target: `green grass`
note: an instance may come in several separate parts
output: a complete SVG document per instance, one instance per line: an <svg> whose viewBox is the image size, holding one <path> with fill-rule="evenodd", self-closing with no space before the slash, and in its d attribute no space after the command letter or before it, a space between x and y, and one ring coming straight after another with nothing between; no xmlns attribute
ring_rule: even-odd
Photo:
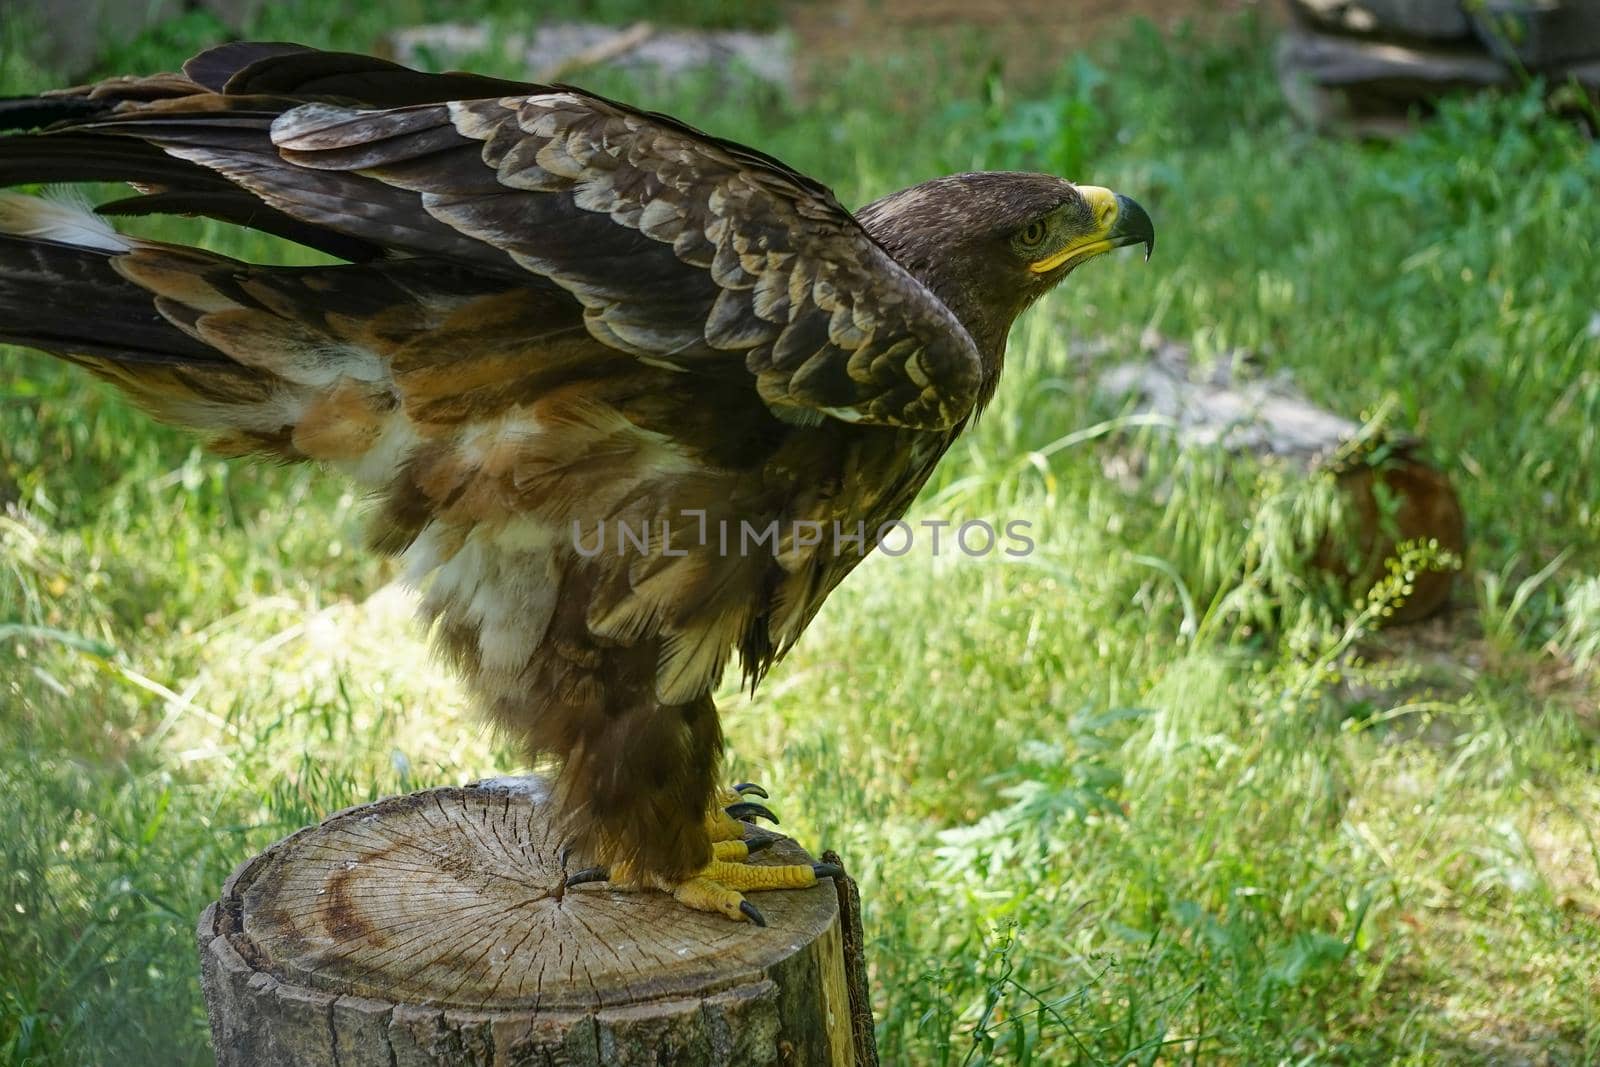
<svg viewBox="0 0 1600 1067"><path fill-rule="evenodd" d="M1029 519L1040 547L1026 562L876 557L845 585L757 697L724 700L734 768L777 787L786 830L841 851L862 882L884 1062L900 1064L1412 1063L1600 1062L1600 764L1593 669L1600 648L1600 234L1600 148L1544 113L1537 93L1448 105L1438 121L1393 147L1315 139L1291 125L1273 87L1264 32L1243 22L1213 40L1139 29L1033 85L979 67L928 92L939 56L881 57L836 75L806 102L691 83L659 89L649 103L777 153L858 201L938 173L979 167L1051 169L1134 193L1157 219L1161 243L1151 264L1119 256L1085 270L1020 324L998 400L922 498L920 516ZM190 926L233 865L282 834L359 799L514 769L442 671L426 666L402 601L372 594L389 574L359 551L360 502L311 471L220 463L43 356L0 353L0 1029L0 1060L32 1064L208 1062ZM1292 528L1315 488L1245 460L1178 450L1094 394L1093 376L1151 325L1209 355L1244 345L1337 412L1377 411L1424 433L1461 488L1473 539L1451 614L1420 629L1375 632L1359 610L1297 595ZM381 26L439 14L439 3L346 16L291 2L264 16L263 35L364 48ZM169 67L216 27L193 20L120 48L115 65ZM0 91L42 86L14 41L0 57ZM279 255L265 240L194 226L232 255ZM1139 456L1134 483L1105 477L1109 458ZM730 6L682 4L717 23ZM1112 338L1107 356L1076 342Z"/></svg>

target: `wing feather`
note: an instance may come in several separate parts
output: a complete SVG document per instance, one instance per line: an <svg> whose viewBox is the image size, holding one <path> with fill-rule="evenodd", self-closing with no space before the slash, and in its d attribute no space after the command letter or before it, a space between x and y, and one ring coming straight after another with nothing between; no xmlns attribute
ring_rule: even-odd
<svg viewBox="0 0 1600 1067"><path fill-rule="evenodd" d="M728 367L740 353L762 399L777 410L820 410L850 420L935 429L966 417L978 392L981 366L971 339L947 308L876 245L828 193L715 141L585 93L557 92L376 111L309 103L275 120L271 138L283 159L299 168L359 176L419 194L428 214L461 234L507 253L520 265L569 289L588 309L594 336L656 365L705 372Z"/></svg>
<svg viewBox="0 0 1600 1067"><path fill-rule="evenodd" d="M259 226L353 258L369 259L377 247L394 254L443 256L498 273L534 272L578 297L591 336L652 366L753 379L753 394L790 421L811 423L818 412L853 421L932 429L953 426L968 415L979 392L982 370L972 339L939 300L877 245L824 186L754 149L707 135L667 116L641 111L573 88L512 82L463 74L426 75L383 60L269 43L240 43L202 53L178 76L120 79L59 94L49 105L61 121L36 140L60 138L64 156L23 146L38 176L142 171L155 180L154 199L113 210L187 210ZM253 213L232 191L259 198L264 210Z"/></svg>

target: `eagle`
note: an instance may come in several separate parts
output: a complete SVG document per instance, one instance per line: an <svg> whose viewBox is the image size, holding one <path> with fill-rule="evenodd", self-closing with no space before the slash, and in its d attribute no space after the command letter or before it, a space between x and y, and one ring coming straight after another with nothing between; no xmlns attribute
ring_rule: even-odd
<svg viewBox="0 0 1600 1067"><path fill-rule="evenodd" d="M735 652L751 689L796 642L826 598L908 508L942 456L995 393L1013 320L1086 260L1125 245L1154 246L1152 220L1132 198L1042 173L968 173L929 180L849 212L826 186L760 151L579 88L410 69L385 60L282 43L230 43L198 54L179 73L121 77L0 103L0 184L127 182L135 195L98 205L0 191L0 339L81 365L161 420L202 433L223 454L321 464L371 493L370 545L403 561L437 645L489 719L555 770L552 797L570 851L590 861L568 881L607 879L621 890L663 890L688 907L762 923L745 891L805 887L839 872L828 865L749 865L760 787L721 785L722 732L712 695ZM109 218L152 214L198 215L271 233L335 259L319 266L262 265L119 233Z"/></svg>

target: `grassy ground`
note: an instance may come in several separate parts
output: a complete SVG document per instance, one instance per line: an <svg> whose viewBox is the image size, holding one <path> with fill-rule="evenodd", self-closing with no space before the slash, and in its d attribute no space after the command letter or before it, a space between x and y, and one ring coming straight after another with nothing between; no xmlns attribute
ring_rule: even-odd
<svg viewBox="0 0 1600 1067"><path fill-rule="evenodd" d="M920 515L1032 520L1040 549L1023 563L909 557L868 561L754 701L729 694L725 713L738 774L777 785L786 830L840 850L862 878L885 1062L904 1064L1600 1063L1600 760L1592 667L1600 653L1600 229L1595 226L1600 149L1544 115L1536 95L1459 105L1405 143L1372 149L1310 138L1292 127L1272 86L1263 34L1246 22L1210 41L1137 29L1032 87L938 55L880 59L824 80L806 103L701 85L654 88L650 103L771 150L836 185L850 203L931 175L970 167L1048 169L1134 192L1157 218L1162 244L1149 266L1128 255L1088 268L1019 325L1000 398L919 504ZM443 673L426 667L402 597L377 595L388 574L359 551L360 502L310 471L223 464L43 357L6 350L0 363L0 1061L35 1064L208 1062L190 924L231 867L278 836L350 802L512 768ZM1099 362L1124 355L1147 325L1192 342L1202 357L1246 345L1330 407L1351 415L1392 403L1398 423L1424 431L1459 483L1474 546L1445 620L1378 634L1355 608L1306 610L1282 556L1304 488L1279 473L1117 428L1118 408L1090 388ZM382 24L437 15L421 2L344 18L298 1L272 7L261 34L363 48ZM119 67L166 68L217 29L200 18L118 49ZM44 85L15 39L0 54L0 93ZM262 240L203 227L219 248L248 257L279 254ZM1107 459L1138 452L1136 482L1104 477ZM729 5L683 3L714 23ZM1111 337L1107 357L1074 342Z"/></svg>

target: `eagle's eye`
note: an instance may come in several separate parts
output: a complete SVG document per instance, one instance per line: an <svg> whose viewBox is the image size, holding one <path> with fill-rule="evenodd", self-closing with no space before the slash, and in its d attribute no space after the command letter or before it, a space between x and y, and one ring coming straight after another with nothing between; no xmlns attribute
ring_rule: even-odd
<svg viewBox="0 0 1600 1067"><path fill-rule="evenodd" d="M1036 220L1026 225L1017 236L1018 243L1024 250L1035 249L1043 243L1048 233L1048 228L1043 220Z"/></svg>

